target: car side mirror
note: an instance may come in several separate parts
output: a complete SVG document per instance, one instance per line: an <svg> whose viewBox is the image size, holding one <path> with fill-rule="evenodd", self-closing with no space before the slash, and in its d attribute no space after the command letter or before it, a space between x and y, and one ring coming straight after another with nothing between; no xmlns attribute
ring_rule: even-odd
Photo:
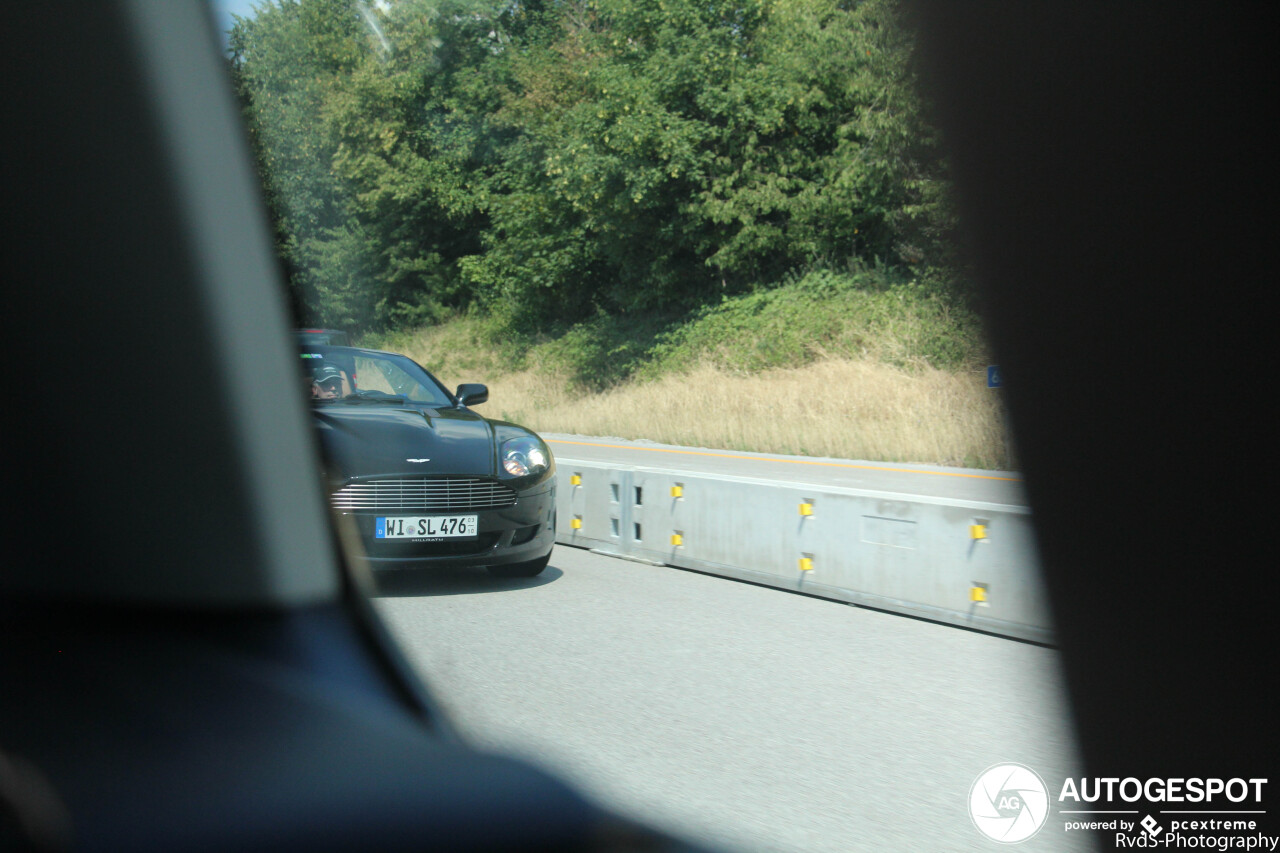
<svg viewBox="0 0 1280 853"><path fill-rule="evenodd" d="M455 393L460 405L466 406L475 405L486 402L488 398L488 390L486 385L477 383L465 383L459 385Z"/></svg>

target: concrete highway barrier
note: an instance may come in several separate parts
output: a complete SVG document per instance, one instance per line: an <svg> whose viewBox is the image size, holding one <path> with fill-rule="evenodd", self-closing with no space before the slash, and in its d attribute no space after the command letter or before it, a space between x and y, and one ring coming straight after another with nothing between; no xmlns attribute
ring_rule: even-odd
<svg viewBox="0 0 1280 853"><path fill-rule="evenodd" d="M1040 578L1029 511L1025 506L829 485L809 485L677 469L576 459L557 457L557 542L626 558L696 570L1038 642L1052 642L1052 627Z"/></svg>

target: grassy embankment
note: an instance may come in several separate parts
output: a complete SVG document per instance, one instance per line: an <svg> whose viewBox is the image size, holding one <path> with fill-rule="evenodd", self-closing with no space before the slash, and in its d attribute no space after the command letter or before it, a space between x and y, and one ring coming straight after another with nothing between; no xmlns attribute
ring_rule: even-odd
<svg viewBox="0 0 1280 853"><path fill-rule="evenodd" d="M553 335L522 341L495 337L492 324L479 317L462 317L441 325L364 342L406 353L436 373L450 388L467 381L486 382L491 392L485 415L516 421L539 431L644 439L681 445L878 461L899 461L1000 469L1011 468L998 392L985 388L986 350L973 315L909 286L868 286L866 278L816 272L777 289L737 297L686 318L602 317Z"/></svg>

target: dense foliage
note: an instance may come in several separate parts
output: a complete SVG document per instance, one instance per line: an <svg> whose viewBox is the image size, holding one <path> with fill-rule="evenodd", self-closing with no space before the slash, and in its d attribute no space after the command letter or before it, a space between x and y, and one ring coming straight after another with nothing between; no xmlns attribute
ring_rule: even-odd
<svg viewBox="0 0 1280 853"><path fill-rule="evenodd" d="M705 3L688 0L383 0L272 0L230 33L233 73L252 127L277 226L278 247L308 321L362 331L419 324L477 305L516 332L629 312L687 312L730 295L765 289L805 271L880 268L944 291L951 284L950 215L937 137L911 84L912 39L893 0L739 0Z"/></svg>

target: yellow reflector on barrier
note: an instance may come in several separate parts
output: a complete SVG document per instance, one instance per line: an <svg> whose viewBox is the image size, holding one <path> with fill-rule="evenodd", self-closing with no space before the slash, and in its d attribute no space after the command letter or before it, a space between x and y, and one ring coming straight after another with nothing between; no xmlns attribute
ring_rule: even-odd
<svg viewBox="0 0 1280 853"><path fill-rule="evenodd" d="M673 498L678 498L682 497L683 493L682 486L679 485L671 486L670 493Z"/></svg>
<svg viewBox="0 0 1280 853"><path fill-rule="evenodd" d="M573 474L570 479L571 485L576 486L581 485L581 476L578 474Z"/></svg>
<svg viewBox="0 0 1280 853"><path fill-rule="evenodd" d="M813 503L801 503L799 506L799 514L802 516L813 516Z"/></svg>
<svg viewBox="0 0 1280 853"><path fill-rule="evenodd" d="M808 557L803 557L799 559L799 571L813 571L813 559Z"/></svg>
<svg viewBox="0 0 1280 853"><path fill-rule="evenodd" d="M674 546L682 546L683 542L683 538L681 534L676 533L671 536L671 544Z"/></svg>
<svg viewBox="0 0 1280 853"><path fill-rule="evenodd" d="M582 521L580 517L575 517L571 520L570 525L571 529L577 530L582 528Z"/></svg>
<svg viewBox="0 0 1280 853"><path fill-rule="evenodd" d="M971 587L971 601L978 602L987 602L987 588L980 586Z"/></svg>
<svg viewBox="0 0 1280 853"><path fill-rule="evenodd" d="M970 525L971 538L975 540L981 540L987 538L986 526L980 524Z"/></svg>

